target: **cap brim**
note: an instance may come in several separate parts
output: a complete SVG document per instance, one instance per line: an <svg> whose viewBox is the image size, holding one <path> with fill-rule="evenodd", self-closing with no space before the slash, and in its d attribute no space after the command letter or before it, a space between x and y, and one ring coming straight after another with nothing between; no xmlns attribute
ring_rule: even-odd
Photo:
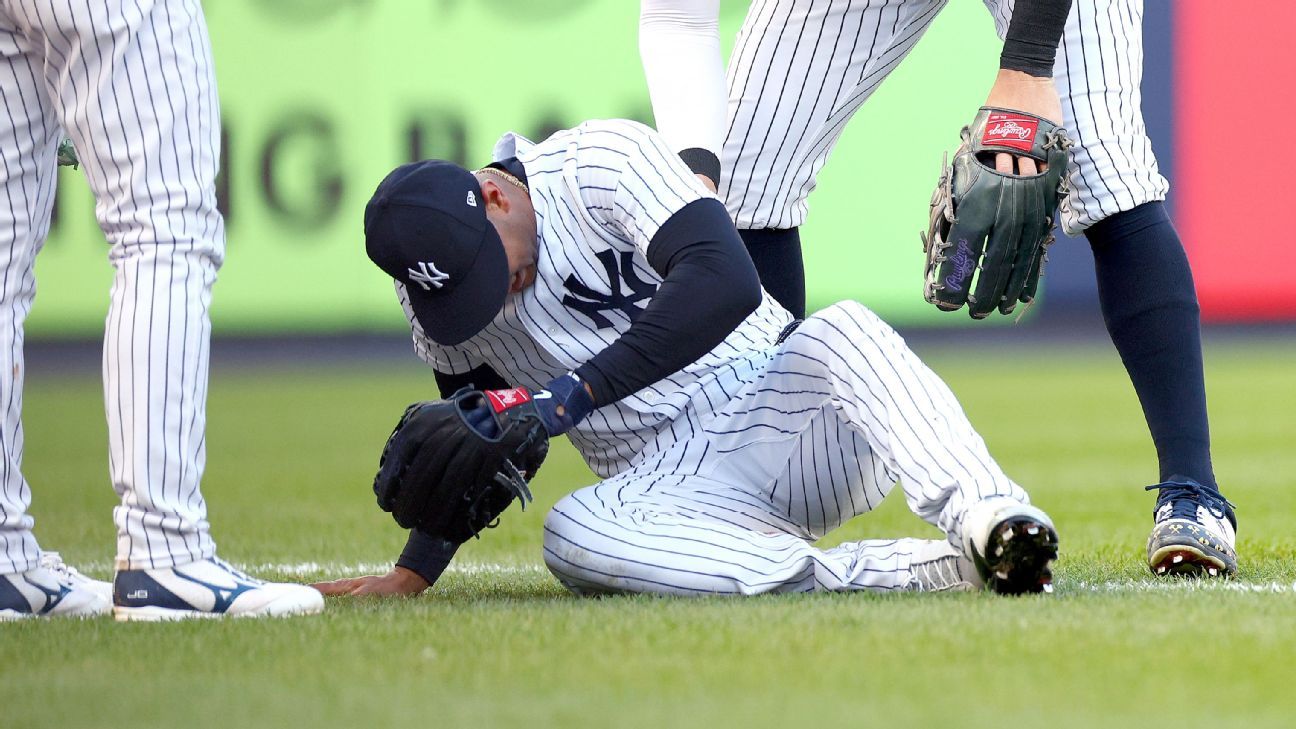
<svg viewBox="0 0 1296 729"><path fill-rule="evenodd" d="M467 274L456 283L452 291L430 296L418 286L406 286L410 305L422 329L436 343L447 346L457 345L471 338L487 326L501 310L508 293L509 281L508 261L502 242L494 226L487 224L483 241L476 258L469 268Z"/></svg>

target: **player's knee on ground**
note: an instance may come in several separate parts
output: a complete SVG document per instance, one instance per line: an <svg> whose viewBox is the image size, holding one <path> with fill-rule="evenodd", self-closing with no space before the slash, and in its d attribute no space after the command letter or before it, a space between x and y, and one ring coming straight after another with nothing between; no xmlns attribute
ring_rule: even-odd
<svg viewBox="0 0 1296 729"><path fill-rule="evenodd" d="M546 565L554 576L567 588L577 595L633 592L618 575L623 572L621 560L600 551L591 543L591 537L598 536L577 519L595 518L590 512L588 503L577 498L578 491L558 501L546 516L543 539L543 551Z"/></svg>

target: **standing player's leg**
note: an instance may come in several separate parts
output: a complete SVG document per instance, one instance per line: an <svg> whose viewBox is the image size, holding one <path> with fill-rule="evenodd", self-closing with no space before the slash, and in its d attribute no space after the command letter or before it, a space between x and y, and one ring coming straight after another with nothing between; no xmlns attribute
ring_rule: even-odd
<svg viewBox="0 0 1296 729"><path fill-rule="evenodd" d="M224 226L216 205L214 184L219 154L219 111L205 22L198 0L79 2L69 7L42 0L23 4L24 22L41 33L46 49L44 79L56 114L73 139L96 199L96 214L111 246L110 257L115 273L106 328L103 366L112 482L123 503L114 511L118 530L116 610L119 619L154 619L218 613L283 614L321 610L322 598L308 587L259 583L217 559L199 486L205 460L205 406L207 391L211 288L224 255Z"/></svg>
<svg viewBox="0 0 1296 729"><path fill-rule="evenodd" d="M731 55L727 73L730 125L723 150L720 195L734 218L757 267L763 286L799 319L805 317L805 283L798 228L806 219L807 201L819 173L847 121L914 46L946 0L902 0L892 3L808 2L804 0L758 0L752 3Z"/></svg>
<svg viewBox="0 0 1296 729"><path fill-rule="evenodd" d="M1234 545L1235 516L1218 490L1212 467L1201 348L1199 308L1187 255L1163 205L1169 185L1159 172L1142 116L1140 87L1143 63L1141 0L1088 0L1074 3L1060 47L1054 76L1061 98L1066 127L1078 139L1067 176L1072 190L1062 209L1062 224L1069 235L1085 234L1093 250L1100 301L1105 324L1134 385L1158 453L1160 485L1153 532L1148 547L1149 564L1155 572L1230 573L1237 571ZM1002 37L1012 12L1012 0L989 1Z"/></svg>
<svg viewBox="0 0 1296 729"><path fill-rule="evenodd" d="M27 39L4 10L0 7L0 371L7 375L0 379L0 620L38 615L92 615L105 613L112 608L106 584L71 578L78 573L42 567L42 555L32 532L33 520L27 513L32 493L21 471L24 437L21 416L25 370L23 354L23 327L35 295L34 262L48 232L57 172L55 153L60 131L50 112L39 77L40 64Z"/></svg>

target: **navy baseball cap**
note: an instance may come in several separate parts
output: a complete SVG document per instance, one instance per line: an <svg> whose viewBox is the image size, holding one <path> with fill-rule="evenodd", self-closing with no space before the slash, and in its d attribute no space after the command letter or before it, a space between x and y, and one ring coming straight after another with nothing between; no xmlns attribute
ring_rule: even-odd
<svg viewBox="0 0 1296 729"><path fill-rule="evenodd" d="M457 345L478 333L500 312L508 292L509 274L505 249L496 229L487 219L480 184L472 173L452 163L435 159L399 166L381 182L365 209L364 224L367 256L392 278L405 284L413 312L423 330L434 341L443 345Z"/></svg>

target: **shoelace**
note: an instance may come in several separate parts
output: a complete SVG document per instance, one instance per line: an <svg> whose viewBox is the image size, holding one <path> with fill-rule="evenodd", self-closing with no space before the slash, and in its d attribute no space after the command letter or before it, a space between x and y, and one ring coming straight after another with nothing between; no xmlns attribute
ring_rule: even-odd
<svg viewBox="0 0 1296 729"><path fill-rule="evenodd" d="M970 583L962 577L957 565L958 555L950 555L934 560L917 563L910 566L916 579L929 591L940 591L947 590Z"/></svg>
<svg viewBox="0 0 1296 729"><path fill-rule="evenodd" d="M74 583L90 581L90 579L74 568L68 565L62 560L59 552L47 551L42 551L39 560L39 566L56 574L65 583Z"/></svg>
<svg viewBox="0 0 1296 729"><path fill-rule="evenodd" d="M1225 518L1228 513L1226 509L1235 509L1234 505L1225 499L1217 489L1207 486L1191 482L1168 481L1163 483L1146 486L1145 491L1159 490L1157 503L1153 511L1154 516L1161 505L1167 501L1171 502L1171 518L1196 520L1196 509L1199 504L1206 506L1217 518Z"/></svg>
<svg viewBox="0 0 1296 729"><path fill-rule="evenodd" d="M264 584L264 581L250 576L219 557L212 557L211 561L234 576L237 579L251 584L257 586Z"/></svg>

